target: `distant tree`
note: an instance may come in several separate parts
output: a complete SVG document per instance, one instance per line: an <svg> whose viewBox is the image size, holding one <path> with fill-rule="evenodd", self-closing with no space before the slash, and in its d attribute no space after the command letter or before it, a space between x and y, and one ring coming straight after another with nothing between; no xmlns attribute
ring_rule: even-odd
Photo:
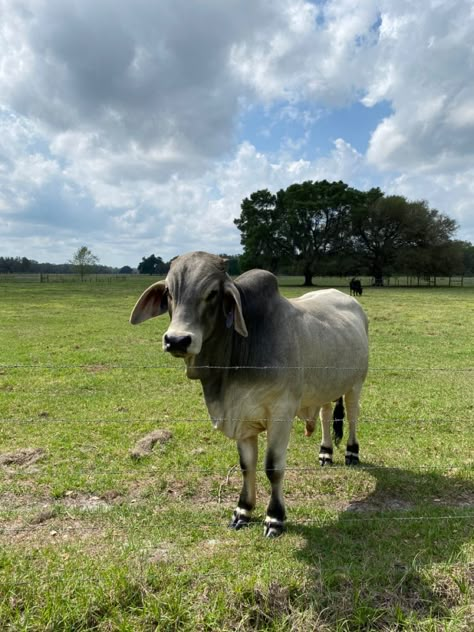
<svg viewBox="0 0 474 632"><path fill-rule="evenodd" d="M435 245L431 248L431 258L429 276L433 277L436 286L436 276L447 276L450 278L456 275L462 276L464 272L463 249L462 241L449 240Z"/></svg>
<svg viewBox="0 0 474 632"><path fill-rule="evenodd" d="M0 260L0 272L5 273L10 273L14 272L13 265L12 265L14 260L15 259L13 259L9 257L1 257Z"/></svg>
<svg viewBox="0 0 474 632"><path fill-rule="evenodd" d="M89 248L85 246L81 246L74 254L72 258L69 262L79 274L82 281L86 274L92 271L97 264L99 260L97 256L93 254Z"/></svg>
<svg viewBox="0 0 474 632"><path fill-rule="evenodd" d="M431 245L404 248L399 252L394 266L397 271L410 275L416 276L419 284L420 278L430 281L433 280L434 285L436 285L436 278L440 276L447 276L450 278L455 275L463 276L464 272L463 249L462 242L450 240Z"/></svg>
<svg viewBox="0 0 474 632"><path fill-rule="evenodd" d="M0 257L0 272L15 273L27 273L36 272L37 262L29 259L25 257Z"/></svg>
<svg viewBox="0 0 474 632"><path fill-rule="evenodd" d="M162 275L167 273L169 269L169 265L164 262L161 257L157 257L153 254L148 257L143 257L141 262L138 265L138 272L141 274L158 275Z"/></svg>
<svg viewBox="0 0 474 632"><path fill-rule="evenodd" d="M304 276L304 284L308 286L312 285L312 278L324 258L340 251L346 245L350 210L355 205L360 205L365 198L363 193L351 188L343 182L333 182L323 181L317 182L307 181L300 184L294 184L274 195L267 190L261 190L244 199L241 206L241 215L234 222L241 232L241 242L244 247L244 252L241 258L242 268L261 267L276 272L282 264L296 263Z"/></svg>
<svg viewBox="0 0 474 632"><path fill-rule="evenodd" d="M274 272L284 269L304 274L304 285L312 285L312 278L316 271L342 275L357 274L363 271L373 276L376 285L384 285L384 276L402 270L419 275L439 275L442 268L447 276L460 268L460 251L464 253L464 268L471 266L472 254L468 247L453 246L452 237L457 228L456 222L435 209L431 209L425 201L409 201L403 196L386 196L378 187L365 192L351 188L343 182L309 181L299 184L294 184L274 195L266 189L254 192L242 201L240 218L233 220L241 232L241 240L244 250L241 260L242 268L261 267Z"/></svg>
<svg viewBox="0 0 474 632"><path fill-rule="evenodd" d="M230 276L238 276L241 272L240 256L234 255L220 254L219 256L223 258L226 262L227 267L227 271Z"/></svg>
<svg viewBox="0 0 474 632"><path fill-rule="evenodd" d="M404 268L415 265L419 269L429 265L432 250L436 247L440 248L448 243L457 227L456 222L438 211L430 208L425 201L409 202L404 196L385 196L376 190L371 190L366 195L365 203L354 207L351 216L352 239L356 250L367 264L377 286L382 285L384 276L392 271L397 261L403 260Z"/></svg>
<svg viewBox="0 0 474 632"><path fill-rule="evenodd" d="M469 242L462 242L464 271L464 275L474 275L474 245Z"/></svg>
<svg viewBox="0 0 474 632"><path fill-rule="evenodd" d="M119 273L122 274L131 274L133 273L133 269L130 266L126 265L119 269Z"/></svg>
<svg viewBox="0 0 474 632"><path fill-rule="evenodd" d="M284 191L279 192L278 197L284 210L284 232L288 251L291 253L291 258L299 262L304 276L304 286L312 286L312 278L324 259L332 259L346 247L350 214L351 209L361 204L363 193L350 187L341 181L331 183L325 180L316 182L308 181L290 186Z"/></svg>
<svg viewBox="0 0 474 632"><path fill-rule="evenodd" d="M252 193L249 198L245 198L241 204L241 214L239 218L235 219L234 223L241 232L241 242L244 247L244 252L240 259L241 265L244 270L256 267L267 269L276 273L286 251L286 237L282 234L283 220L283 207L277 203L277 197L268 190L264 189Z"/></svg>

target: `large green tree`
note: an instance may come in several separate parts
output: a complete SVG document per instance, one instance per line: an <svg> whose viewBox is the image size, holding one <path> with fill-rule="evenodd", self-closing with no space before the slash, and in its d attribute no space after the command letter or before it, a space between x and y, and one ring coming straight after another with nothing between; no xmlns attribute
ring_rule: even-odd
<svg viewBox="0 0 474 632"><path fill-rule="evenodd" d="M137 268L139 273L141 274L158 275L162 275L167 273L169 269L169 265L164 262L161 257L158 257L153 254L148 257L143 257Z"/></svg>
<svg viewBox="0 0 474 632"><path fill-rule="evenodd" d="M274 195L267 190L261 190L244 199L241 206L241 217L233 221L241 231L241 242L244 247L242 262L242 268L261 267L276 272L282 262L294 262L304 276L304 284L308 286L312 285L312 279L322 258L339 251L343 248L347 233L351 206L362 204L365 199L363 193L351 188L343 182L329 182L325 180L316 182L310 181L292 185Z"/></svg>
<svg viewBox="0 0 474 632"><path fill-rule="evenodd" d="M438 211L430 208L425 201L408 201L404 196L392 196L376 195L377 189L367 192L365 203L353 207L351 217L351 233L355 250L366 263L375 280L375 285L383 285L384 276L393 271L394 267L402 257L405 262L413 261L424 268L428 266L434 249L445 249L457 227L456 222Z"/></svg>
<svg viewBox="0 0 474 632"><path fill-rule="evenodd" d="M364 268L373 276L377 285L383 285L385 276L396 270L425 275L449 274L461 269L461 246L453 246L452 237L457 227L456 222L435 209L431 209L425 201L409 201L403 196L386 196L377 187L365 192L355 189L342 182L310 181L291 185L285 190L280 190L276 195L265 189L253 193L242 201L240 218L233 220L240 230L244 252L241 260L243 268L262 267L275 272L283 264L292 266L304 275L305 285L312 285L312 278L316 271L322 269L341 274L353 274ZM464 259L469 260L469 249L464 247Z"/></svg>
<svg viewBox="0 0 474 632"><path fill-rule="evenodd" d="M341 181L331 183L325 180L316 182L308 181L290 186L279 194L283 209L284 228L287 244L287 249L291 254L292 258L297 261L304 276L304 286L311 286L313 277L323 258L327 258L334 255L344 249L346 243L351 209L361 204L363 200L363 194L359 191L350 187Z"/></svg>
<svg viewBox="0 0 474 632"><path fill-rule="evenodd" d="M244 252L241 258L241 263L243 270L255 267L264 268L276 273L281 262L285 255L287 247L286 238L283 232L283 210L277 195L272 194L268 189L253 192L249 198L245 198L241 204L241 216L233 221L241 232L241 242L244 247Z"/></svg>

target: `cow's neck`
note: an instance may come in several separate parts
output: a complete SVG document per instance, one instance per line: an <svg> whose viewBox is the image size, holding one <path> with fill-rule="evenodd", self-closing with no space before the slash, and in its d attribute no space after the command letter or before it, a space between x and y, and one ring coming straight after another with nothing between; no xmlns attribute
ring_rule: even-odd
<svg viewBox="0 0 474 632"><path fill-rule="evenodd" d="M187 377L191 379L207 380L220 372L219 370L211 367L227 367L230 363L232 351L232 344L233 330L227 329L222 327L216 328L210 337L205 341L199 354L188 359L186 359Z"/></svg>
<svg viewBox="0 0 474 632"><path fill-rule="evenodd" d="M222 397L224 386L227 382L232 362L234 338L236 335L233 330L225 328L220 328L210 337L209 341L205 342L200 353L191 359L186 361L187 377L191 379L200 379L206 403L209 411L212 416L222 401Z"/></svg>

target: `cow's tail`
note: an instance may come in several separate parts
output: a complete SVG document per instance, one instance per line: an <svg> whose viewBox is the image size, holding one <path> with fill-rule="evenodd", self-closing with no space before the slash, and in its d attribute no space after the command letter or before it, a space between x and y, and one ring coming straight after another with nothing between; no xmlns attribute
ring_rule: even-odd
<svg viewBox="0 0 474 632"><path fill-rule="evenodd" d="M343 436L343 422L345 414L344 404L342 395L337 401L333 413L333 439L336 446L339 445Z"/></svg>

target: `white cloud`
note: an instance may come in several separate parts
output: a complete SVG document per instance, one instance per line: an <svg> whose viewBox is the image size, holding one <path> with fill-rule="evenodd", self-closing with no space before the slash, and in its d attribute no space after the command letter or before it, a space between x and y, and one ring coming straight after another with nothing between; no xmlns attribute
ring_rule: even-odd
<svg viewBox="0 0 474 632"><path fill-rule="evenodd" d="M8 112L0 108L0 209L10 215L15 209L25 207L34 197L37 192L53 178L61 172L58 163L42 153L38 144L41 139L33 123L28 120Z"/></svg>
<svg viewBox="0 0 474 632"><path fill-rule="evenodd" d="M438 171L462 168L466 155L471 155L474 144L474 78L472 68L474 57L472 42L474 38L474 21L472 13L472 3L466 0L449 0L444 2L419 3L408 8L406 3L383 3L386 7L381 17L380 40L377 49L377 64L374 68L374 79L368 89L366 100L367 104L383 98L393 103L394 113L377 127L372 137L368 153L369 161L382 168L400 171L432 169Z"/></svg>

